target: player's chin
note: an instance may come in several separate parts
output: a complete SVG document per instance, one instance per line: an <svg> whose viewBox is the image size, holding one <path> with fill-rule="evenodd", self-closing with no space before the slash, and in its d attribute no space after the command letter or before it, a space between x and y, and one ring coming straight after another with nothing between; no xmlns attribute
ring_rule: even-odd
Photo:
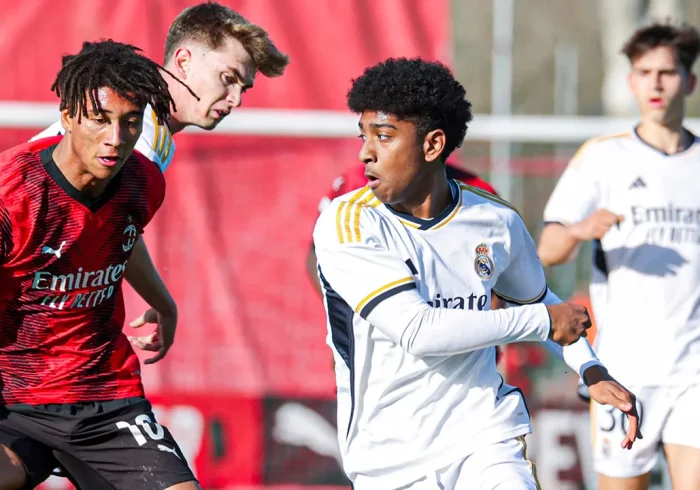
<svg viewBox="0 0 700 490"><path fill-rule="evenodd" d="M384 189L381 185L377 187L372 189L371 190L376 198L380 201L385 204L391 204L393 199L393 195L390 189Z"/></svg>
<svg viewBox="0 0 700 490"><path fill-rule="evenodd" d="M108 166L104 165L98 160L92 167L90 172L94 178L101 180L109 178L117 173L122 166L122 162L118 162L113 166Z"/></svg>
<svg viewBox="0 0 700 490"><path fill-rule="evenodd" d="M197 126L205 130L213 130L222 122L225 117L220 117L217 115L216 117L210 116L205 117L197 123Z"/></svg>

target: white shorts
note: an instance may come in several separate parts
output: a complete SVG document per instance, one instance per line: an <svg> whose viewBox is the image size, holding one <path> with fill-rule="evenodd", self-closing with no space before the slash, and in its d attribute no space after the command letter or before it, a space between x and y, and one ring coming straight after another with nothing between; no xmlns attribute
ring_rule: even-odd
<svg viewBox="0 0 700 490"><path fill-rule="evenodd" d="M660 444L674 444L700 448L700 421L698 417L700 402L700 384L685 386L628 387L637 397L637 407L640 414L643 439L636 441L631 450L621 449L620 444L628 427L626 417L617 409L591 402L591 421L594 468L596 472L611 477L626 478L645 474L652 470L657 461Z"/></svg>
<svg viewBox="0 0 700 490"><path fill-rule="evenodd" d="M398 490L541 490L536 475L535 465L526 458L526 443L523 435L506 441L489 446L432 473L408 485L402 487Z"/></svg>

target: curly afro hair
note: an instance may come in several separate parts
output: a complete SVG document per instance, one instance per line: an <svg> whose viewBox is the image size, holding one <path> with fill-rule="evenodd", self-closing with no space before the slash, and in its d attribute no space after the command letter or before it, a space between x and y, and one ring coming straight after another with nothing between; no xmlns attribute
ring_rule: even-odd
<svg viewBox="0 0 700 490"><path fill-rule="evenodd" d="M471 104L465 97L465 89L453 76L447 67L438 62L431 62L416 58L391 58L383 62L367 69L360 77L354 80L347 96L348 107L352 112L360 114L366 111L389 113L402 120L410 121L416 125L418 138L422 139L428 132L437 129L442 129L446 135L446 145L442 154L443 162L456 148L461 146L467 131L467 125L472 119Z"/></svg>

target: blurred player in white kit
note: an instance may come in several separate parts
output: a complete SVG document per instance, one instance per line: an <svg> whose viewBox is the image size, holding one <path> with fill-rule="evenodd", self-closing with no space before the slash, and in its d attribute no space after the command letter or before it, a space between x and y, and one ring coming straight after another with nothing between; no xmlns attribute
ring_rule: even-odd
<svg viewBox="0 0 700 490"><path fill-rule="evenodd" d="M545 224L537 251L544 265L558 265L574 258L580 241L594 241L594 258L590 295L598 329L595 345L597 355L615 377L636 394L644 438L630 451L621 451L614 442L625 430L625 421L618 410L591 402L594 461L601 490L647 490L659 445L663 445L674 490L700 489L700 296L700 140L683 126L686 99L695 89L696 77L690 72L700 50L700 36L695 28L654 23L635 32L622 49L632 64L627 83L641 110L641 121L624 133L592 139L580 148L559 181L544 211Z"/></svg>

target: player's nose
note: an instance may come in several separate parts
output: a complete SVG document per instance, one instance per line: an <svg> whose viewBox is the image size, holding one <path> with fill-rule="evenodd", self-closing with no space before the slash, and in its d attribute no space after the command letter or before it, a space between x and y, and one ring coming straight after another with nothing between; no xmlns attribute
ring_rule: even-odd
<svg viewBox="0 0 700 490"><path fill-rule="evenodd" d="M360 161L366 164L376 162L376 153L368 137L363 143L362 148L361 148L358 156Z"/></svg>
<svg viewBox="0 0 700 490"><path fill-rule="evenodd" d="M125 143L124 138L126 132L122 130L121 125L116 123L109 124L109 129L107 132L106 142L111 146L118 147Z"/></svg>
<svg viewBox="0 0 700 490"><path fill-rule="evenodd" d="M231 108L237 108L241 106L242 102L242 90L239 84L235 84L230 86L226 100L230 104Z"/></svg>

